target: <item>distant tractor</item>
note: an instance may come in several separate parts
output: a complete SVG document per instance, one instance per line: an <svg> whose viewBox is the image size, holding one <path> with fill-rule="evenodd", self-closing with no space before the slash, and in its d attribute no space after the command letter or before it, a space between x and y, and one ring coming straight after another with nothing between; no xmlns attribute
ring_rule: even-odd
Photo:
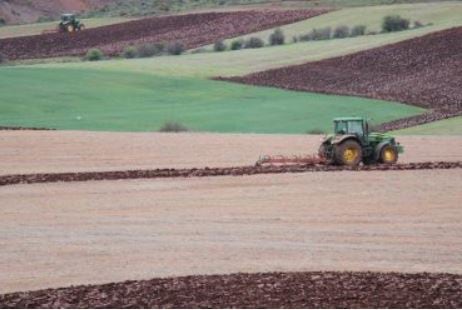
<svg viewBox="0 0 462 310"><path fill-rule="evenodd" d="M60 32L70 33L84 30L85 27L83 23L82 24L80 20L78 20L74 14L63 14L61 17L61 22L60 22L58 27Z"/></svg>
<svg viewBox="0 0 462 310"><path fill-rule="evenodd" d="M367 165L376 163L387 164L393 164L397 162L398 158L398 154L403 152L402 146L396 142L394 137L386 134L376 133L369 133L369 127L368 122L363 118L355 117L334 118L334 133L325 137L319 149L319 156L327 160L328 163L340 165L354 166L358 165L362 162Z"/></svg>

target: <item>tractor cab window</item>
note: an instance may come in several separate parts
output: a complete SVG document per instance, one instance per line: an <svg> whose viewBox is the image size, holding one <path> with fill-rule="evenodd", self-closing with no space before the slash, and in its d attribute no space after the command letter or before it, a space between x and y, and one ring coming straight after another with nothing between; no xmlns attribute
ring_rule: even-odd
<svg viewBox="0 0 462 310"><path fill-rule="evenodd" d="M354 121L348 120L350 121L344 120L346 121L337 121L335 124L335 133L338 134L342 135L346 134L350 134L362 136L363 134L363 123L360 121Z"/></svg>
<svg viewBox="0 0 462 310"><path fill-rule="evenodd" d="M361 121L350 121L349 124L348 133L351 134L356 134L360 136L364 135L363 134L363 125Z"/></svg>
<svg viewBox="0 0 462 310"><path fill-rule="evenodd" d="M62 17L62 21L67 22L72 20L73 18L73 16L71 15L63 15Z"/></svg>
<svg viewBox="0 0 462 310"><path fill-rule="evenodd" d="M342 135L347 133L348 131L348 129L347 122L343 121L339 121L335 123L335 132L336 134L340 134Z"/></svg>

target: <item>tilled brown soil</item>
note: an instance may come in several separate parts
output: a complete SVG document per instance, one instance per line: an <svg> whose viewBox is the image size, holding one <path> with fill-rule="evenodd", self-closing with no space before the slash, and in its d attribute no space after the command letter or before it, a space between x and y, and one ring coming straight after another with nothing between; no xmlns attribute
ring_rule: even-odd
<svg viewBox="0 0 462 310"><path fill-rule="evenodd" d="M98 47L110 55L118 54L128 45L150 42L156 43L180 42L187 48L193 48L212 43L217 40L254 32L306 19L324 13L328 10L279 10L257 11L215 12L150 18L85 30L79 33L67 34L57 33L15 38L0 39L0 53L4 54L9 60L40 58L74 55L83 55L90 48Z"/></svg>
<svg viewBox="0 0 462 310"><path fill-rule="evenodd" d="M29 127L11 126L0 126L0 130L5 130L12 131L23 130L27 131L31 130L34 131L51 130L56 130L54 129L39 127Z"/></svg>
<svg viewBox="0 0 462 310"><path fill-rule="evenodd" d="M206 276L190 276L177 278L157 279L145 281L130 281L100 285L82 286L0 295L0 307L5 308L458 308L462 307L462 276L449 274L432 274L426 273L412 274L358 272L309 272L305 273L283 273L241 274Z"/></svg>
<svg viewBox="0 0 462 310"><path fill-rule="evenodd" d="M311 63L266 71L252 74L242 77L236 77L224 79L248 84L277 87L286 89L361 96L380 99L397 101L432 109L431 113L396 121L384 125L379 129L386 130L404 128L462 114L462 32L462 27L442 31L406 41L349 55Z"/></svg>
<svg viewBox="0 0 462 310"><path fill-rule="evenodd" d="M282 166L249 166L218 168L214 168L170 169L138 170L95 172L53 173L31 174L5 175L0 177L0 186L19 184L50 183L57 182L73 182L99 180L145 179L164 178L177 178L223 176L235 176L265 174L298 173L307 172L346 171L385 171L408 170L447 169L451 169L462 168L462 161L446 162L439 162L406 163L391 165L365 165L354 167L319 164L290 165Z"/></svg>

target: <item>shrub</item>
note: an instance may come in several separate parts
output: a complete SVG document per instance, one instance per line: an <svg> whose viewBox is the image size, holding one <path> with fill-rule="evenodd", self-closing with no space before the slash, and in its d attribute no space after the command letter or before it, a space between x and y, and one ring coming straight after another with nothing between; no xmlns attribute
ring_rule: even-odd
<svg viewBox="0 0 462 310"><path fill-rule="evenodd" d="M232 41L231 46L231 50L238 50L242 49L242 48L244 45L244 43L242 39L240 39Z"/></svg>
<svg viewBox="0 0 462 310"><path fill-rule="evenodd" d="M409 29L409 25L410 23L409 19L402 18L401 16L397 15L389 15L384 18L382 25L382 31L385 32L389 32L400 31L404 30Z"/></svg>
<svg viewBox="0 0 462 310"><path fill-rule="evenodd" d="M217 52L221 52L226 50L227 49L227 45L222 41L224 40L220 40L216 42L215 42L214 46L214 50Z"/></svg>
<svg viewBox="0 0 462 310"><path fill-rule="evenodd" d="M185 126L180 123L176 122L168 122L161 126L161 127L159 130L159 132L185 132L190 130Z"/></svg>
<svg viewBox="0 0 462 310"><path fill-rule="evenodd" d="M420 28L424 26L425 25L421 22L417 20L417 21L414 22L414 28Z"/></svg>
<svg viewBox="0 0 462 310"><path fill-rule="evenodd" d="M4 18L0 17L0 27L6 25L6 20Z"/></svg>
<svg viewBox="0 0 462 310"><path fill-rule="evenodd" d="M351 34L349 34L353 37L360 36L362 36L366 34L366 26L364 25L355 25L351 30Z"/></svg>
<svg viewBox="0 0 462 310"><path fill-rule="evenodd" d="M298 37L299 42L300 41L309 41L313 39L312 36L312 34L310 33L307 34L301 35Z"/></svg>
<svg viewBox="0 0 462 310"><path fill-rule="evenodd" d="M295 43L297 43L299 41L299 37L295 36L292 37L292 42Z"/></svg>
<svg viewBox="0 0 462 310"><path fill-rule="evenodd" d="M88 50L87 55L86 53L85 59L89 61L98 61L103 59L104 57L104 55L102 51L96 48L91 48L93 49Z"/></svg>
<svg viewBox="0 0 462 310"><path fill-rule="evenodd" d="M138 56L143 58L148 57L158 56L162 54L163 53L165 48L164 44L158 43L154 44L148 43L147 44L143 44L139 46L138 45L137 52Z"/></svg>
<svg viewBox="0 0 462 310"><path fill-rule="evenodd" d="M232 41L230 45L230 49L233 50L239 50L243 48L245 43L242 39L238 39L233 41Z"/></svg>
<svg viewBox="0 0 462 310"><path fill-rule="evenodd" d="M182 44L179 42L175 42L168 45L167 50L170 55L180 55L184 52L184 48Z"/></svg>
<svg viewBox="0 0 462 310"><path fill-rule="evenodd" d="M371 31L367 32L367 35L376 35L379 33L376 31Z"/></svg>
<svg viewBox="0 0 462 310"><path fill-rule="evenodd" d="M313 29L310 35L312 40L326 40L331 38L331 35L332 31L331 27L324 27L326 28L314 29Z"/></svg>
<svg viewBox="0 0 462 310"><path fill-rule="evenodd" d="M263 40L257 37L250 37L245 43L244 47L247 48L260 48L264 46L264 44Z"/></svg>
<svg viewBox="0 0 462 310"><path fill-rule="evenodd" d="M127 59L132 59L137 57L138 56L138 52L136 48L137 47L130 46L125 48L122 54L123 57Z"/></svg>
<svg viewBox="0 0 462 310"><path fill-rule="evenodd" d="M350 31L348 26L341 25L343 26L337 26L334 31L333 36L335 38L345 38L349 36L350 35Z"/></svg>
<svg viewBox="0 0 462 310"><path fill-rule="evenodd" d="M283 45L285 42L285 36L282 30L278 28L279 29L275 29L275 31L270 35L269 40L270 45Z"/></svg>

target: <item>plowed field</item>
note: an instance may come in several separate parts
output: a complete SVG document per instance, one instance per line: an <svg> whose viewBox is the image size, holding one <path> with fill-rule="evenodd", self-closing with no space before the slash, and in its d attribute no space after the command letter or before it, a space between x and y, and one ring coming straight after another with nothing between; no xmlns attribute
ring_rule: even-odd
<svg viewBox="0 0 462 310"><path fill-rule="evenodd" d="M5 308L133 308L312 308L462 308L462 276L445 274L404 274L312 272L306 273L235 274L223 276L195 276L165 279L155 279L148 281L133 281L95 286L83 286L0 296L0 307Z"/></svg>
<svg viewBox="0 0 462 310"><path fill-rule="evenodd" d="M354 54L306 64L271 70L240 77L231 78L230 80L255 85L270 86L288 89L347 95L356 95L401 102L433 109L435 113L430 113L394 122L381 128L386 130L408 127L427 122L462 114L462 56L462 28L454 28L407 41Z"/></svg>
<svg viewBox="0 0 462 310"><path fill-rule="evenodd" d="M9 60L75 55L82 55L90 48L96 47L100 48L110 55L118 54L128 45L150 42L155 43L181 42L187 48L192 48L211 43L217 40L270 28L306 19L327 12L324 10L276 10L272 11L257 11L217 12L171 16L156 17L85 30L79 33L67 34L50 34L6 39L0 40L0 52L6 55Z"/></svg>

